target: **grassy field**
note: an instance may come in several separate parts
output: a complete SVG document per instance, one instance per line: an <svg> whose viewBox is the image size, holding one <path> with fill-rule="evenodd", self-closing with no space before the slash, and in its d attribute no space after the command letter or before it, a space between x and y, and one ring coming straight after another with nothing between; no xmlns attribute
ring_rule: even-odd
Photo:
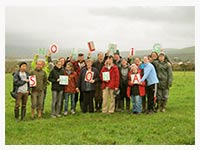
<svg viewBox="0 0 200 150"><path fill-rule="evenodd" d="M5 87L6 91L5 100L5 114L6 118L5 123L5 144L8 145L62 145L70 145L68 144L77 145L81 144L87 145L89 144L118 145L181 145L186 144L191 145L195 144L195 82L194 78L195 74L194 72L185 72L185 76L183 72L174 72L174 80L172 88L170 90L170 96L166 113L158 113L150 115L143 114L139 115L134 115L126 113L116 113L111 115L98 113L88 114L90 113L83 114L79 111L77 114L59 118L50 118L50 113L51 97L50 86L48 89L48 93L45 106L46 112L44 115L43 119L39 119L31 120L30 107L30 96L28 102L26 120L22 122L16 123L14 117L14 102L10 96L9 93L12 87L12 78L11 74L6 74L6 83Z"/></svg>

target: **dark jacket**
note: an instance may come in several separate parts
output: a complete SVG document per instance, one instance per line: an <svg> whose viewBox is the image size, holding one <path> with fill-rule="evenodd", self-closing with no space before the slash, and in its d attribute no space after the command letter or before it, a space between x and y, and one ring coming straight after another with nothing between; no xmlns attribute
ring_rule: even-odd
<svg viewBox="0 0 200 150"><path fill-rule="evenodd" d="M94 80L96 81L94 83L90 83L86 81L85 80L85 76L88 69L86 68L88 67L85 67L81 70L80 75L78 79L78 88L82 91L95 91L95 83L99 81L99 74L98 70L94 67L91 68L92 72L94 72L93 79Z"/></svg>
<svg viewBox="0 0 200 150"><path fill-rule="evenodd" d="M19 87L24 85L26 82L26 81L21 80L19 73L20 71L19 70L17 71L12 74L13 76L13 91L10 93L12 97L16 99L16 95ZM29 78L29 73L27 72L25 72L27 77L28 80ZM28 82L28 91L30 91L30 87Z"/></svg>
<svg viewBox="0 0 200 150"><path fill-rule="evenodd" d="M61 67L60 69L55 66L54 67L51 71L48 78L49 81L53 83L52 84L51 90L54 91L60 91L64 89L64 85L60 85L59 83L60 82L56 80L60 78L59 77L60 75L64 75L64 71Z"/></svg>
<svg viewBox="0 0 200 150"><path fill-rule="evenodd" d="M98 70L99 74L100 72L103 67L105 62L103 61L104 62L99 62L98 60L94 62L92 66L96 68ZM100 83L98 84L101 84L101 80L97 81Z"/></svg>
<svg viewBox="0 0 200 150"><path fill-rule="evenodd" d="M119 84L120 89L125 88L126 89L128 85L128 74L130 70L129 66L128 65L124 67L123 66L119 67L120 79L120 86ZM127 72L125 76L123 73L124 72L122 71Z"/></svg>

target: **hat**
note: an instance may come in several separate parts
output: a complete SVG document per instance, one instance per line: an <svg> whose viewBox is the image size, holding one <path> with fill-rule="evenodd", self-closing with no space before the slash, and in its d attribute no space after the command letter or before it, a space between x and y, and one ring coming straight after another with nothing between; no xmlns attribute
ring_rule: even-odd
<svg viewBox="0 0 200 150"><path fill-rule="evenodd" d="M118 49L114 52L114 56L115 54L120 55L120 53Z"/></svg>
<svg viewBox="0 0 200 150"><path fill-rule="evenodd" d="M161 55L165 56L165 53L164 52L160 52L159 55L160 56Z"/></svg>
<svg viewBox="0 0 200 150"><path fill-rule="evenodd" d="M83 53L79 53L78 56L84 56L84 54Z"/></svg>

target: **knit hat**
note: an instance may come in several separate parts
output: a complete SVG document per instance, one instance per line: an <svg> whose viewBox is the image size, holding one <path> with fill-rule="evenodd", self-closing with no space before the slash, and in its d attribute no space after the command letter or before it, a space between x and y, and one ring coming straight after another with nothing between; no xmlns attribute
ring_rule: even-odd
<svg viewBox="0 0 200 150"><path fill-rule="evenodd" d="M120 55L120 53L118 49L114 52L114 56L115 54Z"/></svg>

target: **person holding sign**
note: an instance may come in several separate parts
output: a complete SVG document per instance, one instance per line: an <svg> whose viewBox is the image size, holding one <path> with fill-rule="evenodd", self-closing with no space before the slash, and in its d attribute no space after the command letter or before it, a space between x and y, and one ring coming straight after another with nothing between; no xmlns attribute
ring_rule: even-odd
<svg viewBox="0 0 200 150"><path fill-rule="evenodd" d="M64 90L65 101L64 114L65 116L68 115L68 102L70 96L71 99L71 113L74 114L75 114L75 93L77 92L76 90L77 86L77 82L78 78L77 74L74 70L73 65L71 62L69 62L66 64L66 68L64 72L64 75L68 77L68 84L65 85Z"/></svg>
<svg viewBox="0 0 200 150"><path fill-rule="evenodd" d="M136 64L132 64L130 68L131 68L130 72L128 74L128 81L127 96L130 97L131 97L132 101L132 113L135 114L140 114L142 111L142 96L146 95L145 94L145 81L140 84L139 85L142 76L141 73L138 72L138 68Z"/></svg>
<svg viewBox="0 0 200 150"><path fill-rule="evenodd" d="M31 112L31 116L33 120L34 118L35 109L37 109L38 114L38 118L41 118L42 116L42 111L44 96L44 92L47 85L47 76L46 72L42 70L43 66L43 61L40 61L40 60L36 62L36 66L35 69L30 72L30 75L35 75L36 79L36 84L33 88L32 86L31 98L31 102L32 104L31 109L32 107Z"/></svg>
<svg viewBox="0 0 200 150"><path fill-rule="evenodd" d="M25 62L21 62L19 65L19 70L14 73L13 74L13 86L14 90L16 93L16 98L14 111L15 115L16 122L17 121L19 120L19 114L20 102L22 103L21 108L21 120L24 120L25 118L26 110L26 106L28 98L29 92L30 94L29 79L29 75L27 71L26 72L27 67L27 63Z"/></svg>
<svg viewBox="0 0 200 150"><path fill-rule="evenodd" d="M100 73L100 78L102 82L103 96L103 102L102 109L102 113L114 113L115 109L115 98L114 91L117 91L119 87L119 80L120 80L118 67L114 64L113 63L113 56L109 56L106 61L105 64L105 65L102 69ZM110 99L110 102L109 101ZM110 107L109 105L110 104Z"/></svg>
<svg viewBox="0 0 200 150"><path fill-rule="evenodd" d="M78 79L78 86L77 91L82 91L83 97L83 101L82 112L85 113L89 111L90 113L94 112L94 107L93 100L95 92L95 84L98 80L99 82L99 74L98 70L94 67L92 67L92 63L93 63L91 59L87 59L89 60L86 60L86 67L85 67L81 70L80 75Z"/></svg>
<svg viewBox="0 0 200 150"><path fill-rule="evenodd" d="M53 118L60 117L61 115L60 111L61 107L61 103L63 96L64 84L66 83L65 78L62 78L61 80L61 76L64 76L64 70L62 68L62 62L60 61L56 61L54 68L52 70L49 75L48 79L52 84L51 88L52 94L52 98L51 113L51 117Z"/></svg>

